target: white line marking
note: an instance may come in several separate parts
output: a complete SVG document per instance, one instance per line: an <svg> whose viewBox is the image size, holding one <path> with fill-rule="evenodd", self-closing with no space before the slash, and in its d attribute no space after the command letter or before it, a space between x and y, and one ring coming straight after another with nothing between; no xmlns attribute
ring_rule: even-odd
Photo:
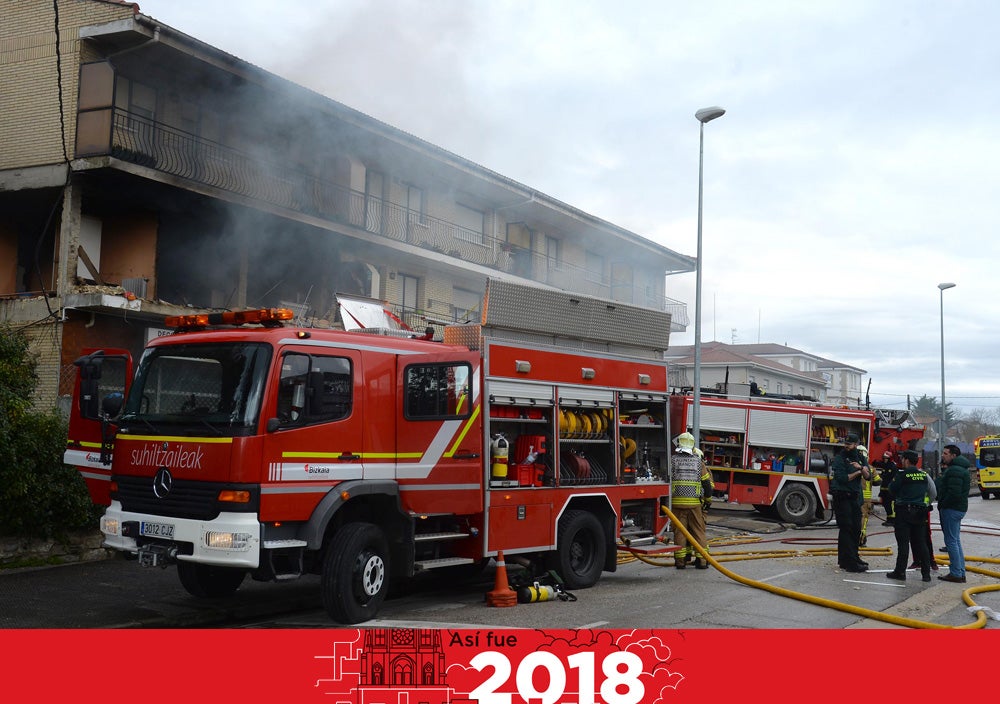
<svg viewBox="0 0 1000 704"><path fill-rule="evenodd" d="M758 581L764 582L764 583L790 575L797 573L800 570L794 570L786 572L777 574L767 578L759 580Z"/></svg>

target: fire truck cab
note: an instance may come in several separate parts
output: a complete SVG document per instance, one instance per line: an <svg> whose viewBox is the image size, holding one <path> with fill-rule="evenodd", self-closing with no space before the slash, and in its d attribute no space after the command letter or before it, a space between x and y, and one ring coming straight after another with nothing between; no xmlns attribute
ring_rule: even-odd
<svg viewBox="0 0 1000 704"><path fill-rule="evenodd" d="M617 547L655 546L666 519L669 412L666 363L661 359L670 325L668 314L492 280L487 286L482 323L445 327L443 343L417 339L401 329L338 330L284 327L292 312L278 309L184 316L166 321L177 332L151 341L141 356L120 412L100 404L103 370L111 355L97 351L78 360L80 389L73 413L100 427L110 503L100 523L106 546L135 556L140 566L176 566L182 586L198 597L231 595L245 579L281 580L319 573L324 607L338 623L357 623L375 617L391 584L429 570L476 571L499 552L535 571L556 570L568 588L585 588L616 567Z"/></svg>

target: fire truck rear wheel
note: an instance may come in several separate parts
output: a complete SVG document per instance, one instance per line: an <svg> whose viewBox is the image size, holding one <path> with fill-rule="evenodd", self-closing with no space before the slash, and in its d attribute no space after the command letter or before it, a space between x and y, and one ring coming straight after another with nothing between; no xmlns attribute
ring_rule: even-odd
<svg viewBox="0 0 1000 704"><path fill-rule="evenodd" d="M815 516L816 506L816 497L810 489L799 486L787 486L778 496L775 503L776 510L782 521L800 525L805 525L812 521Z"/></svg>
<svg viewBox="0 0 1000 704"><path fill-rule="evenodd" d="M558 535L558 547L553 556L552 565L562 579L566 587L570 589L586 588L592 586L598 581L604 566L607 548L607 544L603 529L598 519L591 512L572 510L566 513L559 522Z"/></svg>
<svg viewBox="0 0 1000 704"><path fill-rule="evenodd" d="M216 598L229 596L236 592L244 580L246 574L246 570L181 561L177 565L179 579L183 587L192 595L199 598Z"/></svg>
<svg viewBox="0 0 1000 704"><path fill-rule="evenodd" d="M349 624L360 623L374 618L385 599L389 588L389 557L387 541L383 532L378 526L368 523L350 523L341 527L333 537L327 548L321 579L321 588L323 605L329 616L338 623Z"/></svg>

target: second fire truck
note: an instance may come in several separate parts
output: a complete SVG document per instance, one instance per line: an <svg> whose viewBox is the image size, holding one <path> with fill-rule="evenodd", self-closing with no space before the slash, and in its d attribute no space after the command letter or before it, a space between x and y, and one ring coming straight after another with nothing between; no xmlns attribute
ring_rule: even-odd
<svg viewBox="0 0 1000 704"><path fill-rule="evenodd" d="M700 446L713 475L716 495L731 503L751 505L762 514L775 515L783 521L803 525L830 516L829 480L833 458L849 432L856 433L868 449L870 462L881 460L887 451L898 465L900 452L914 447L915 442L923 436L923 427L915 423L907 412L840 408L767 397L716 397L702 393L700 409ZM671 396L671 428L673 437L692 426L693 397L685 395Z"/></svg>

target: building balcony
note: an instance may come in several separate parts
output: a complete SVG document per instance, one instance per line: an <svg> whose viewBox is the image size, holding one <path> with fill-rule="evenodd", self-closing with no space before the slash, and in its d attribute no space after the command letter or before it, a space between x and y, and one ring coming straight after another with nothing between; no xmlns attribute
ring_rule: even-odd
<svg viewBox="0 0 1000 704"><path fill-rule="evenodd" d="M606 278L583 268L551 260L546 255L412 209L316 176L300 166L282 162L271 154L253 153L195 135L138 114L113 107L79 114L77 158L110 156L119 160L155 170L183 180L221 190L276 207L352 228L354 233L406 243L428 250L432 258L458 260L593 297L606 298L671 313L674 326L688 325L687 305L677 301L631 288L614 287Z"/></svg>

